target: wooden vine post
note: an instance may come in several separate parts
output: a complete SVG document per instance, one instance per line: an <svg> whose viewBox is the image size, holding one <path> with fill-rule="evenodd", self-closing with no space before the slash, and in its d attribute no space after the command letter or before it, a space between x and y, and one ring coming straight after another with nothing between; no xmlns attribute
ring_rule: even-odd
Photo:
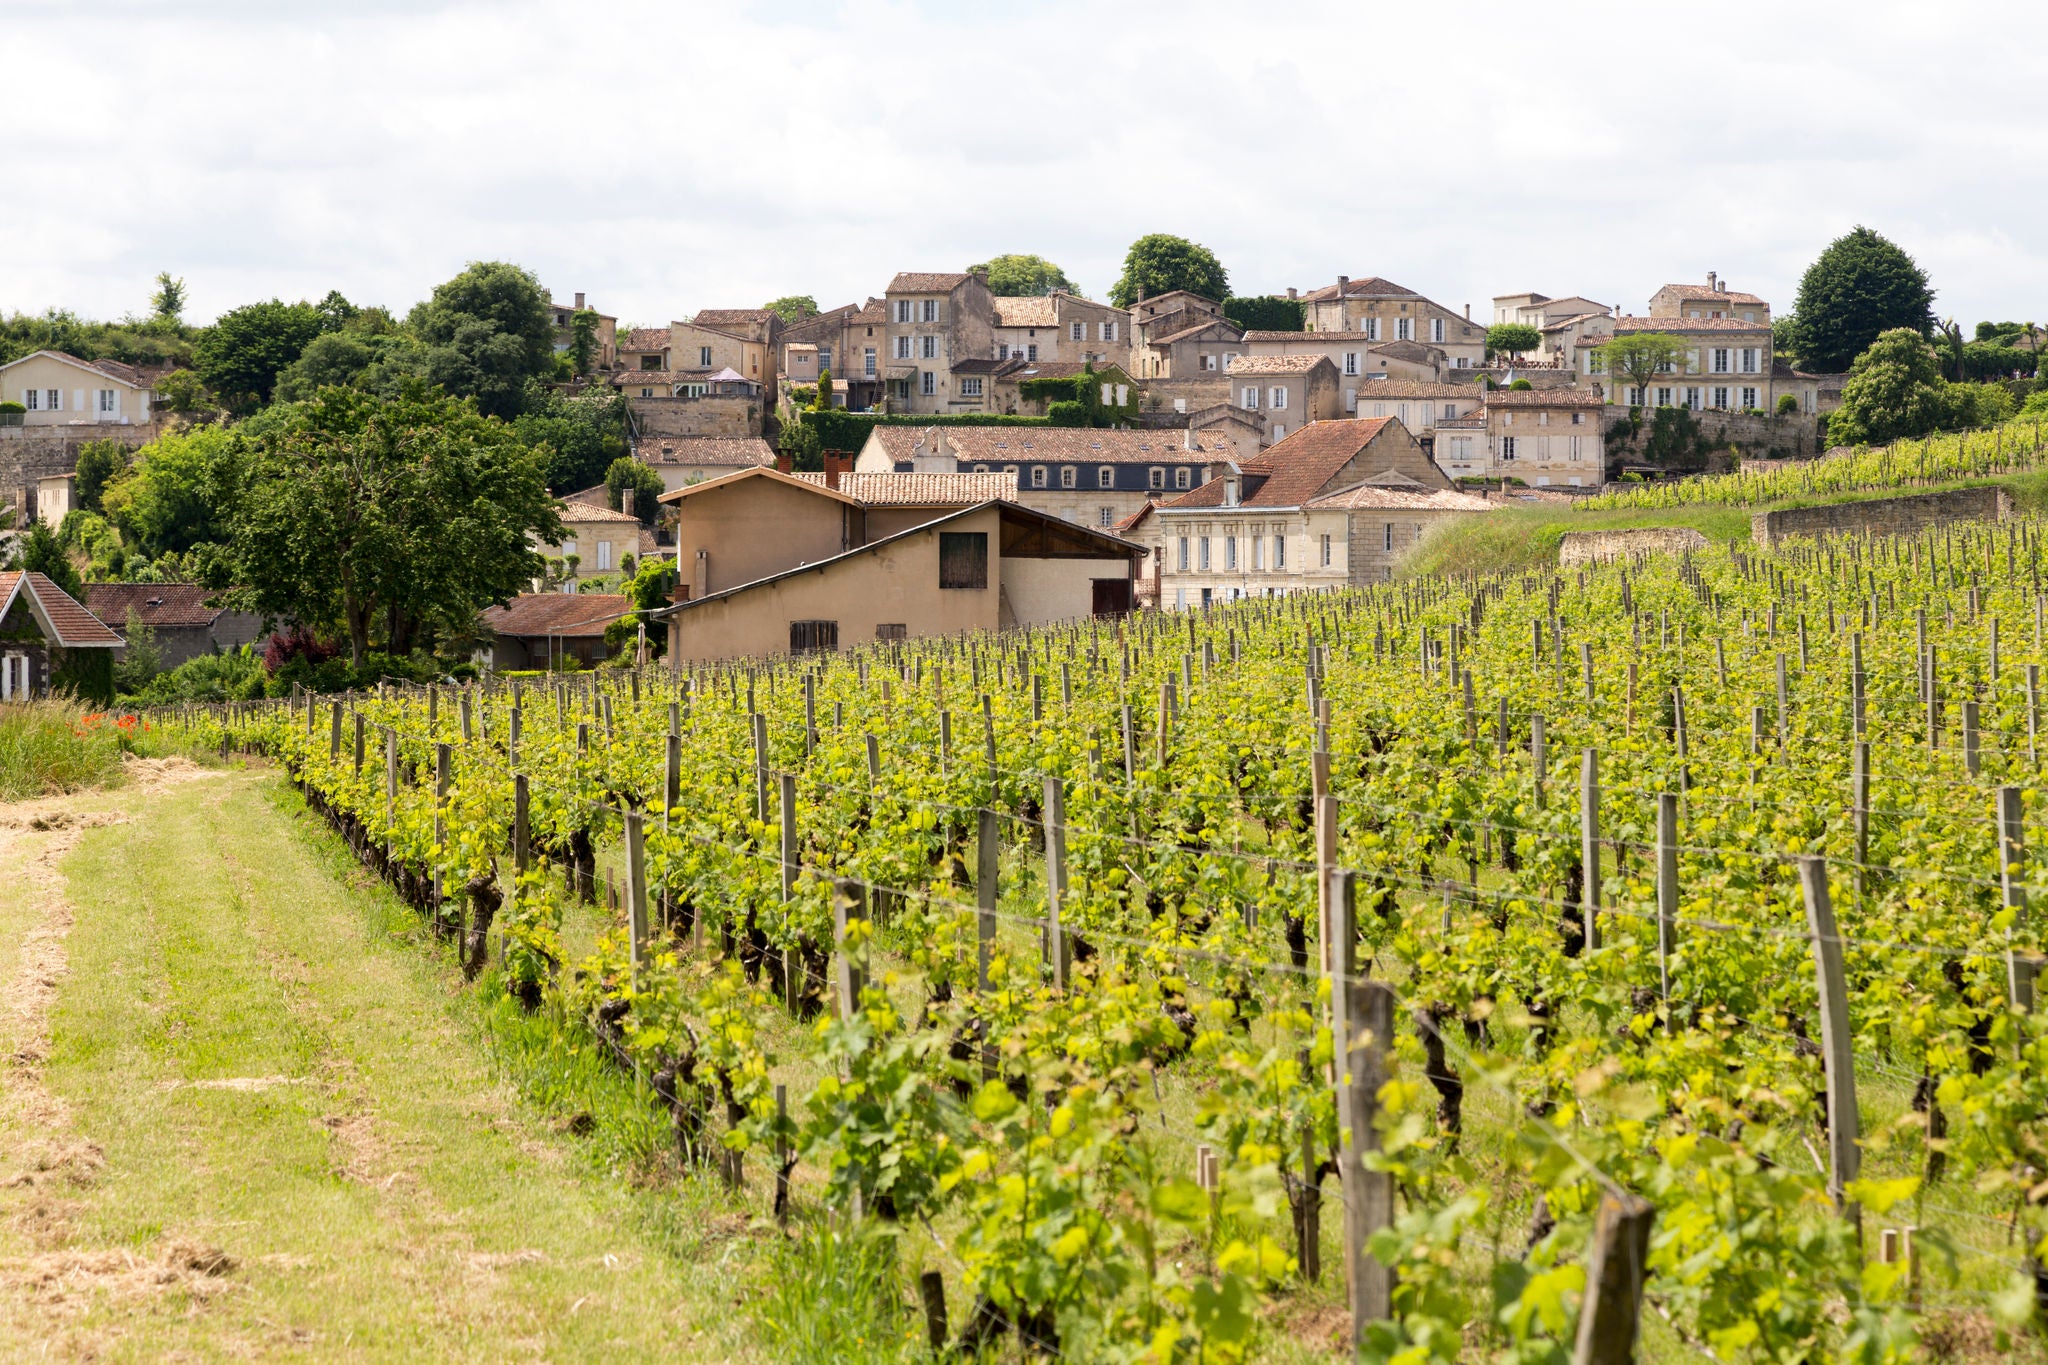
<svg viewBox="0 0 2048 1365"><path fill-rule="evenodd" d="M1598 757L1596 749L1589 747L1583 751L1581 791L1582 912L1585 949L1589 952L1600 948L1600 930L1598 920L1600 904L1599 797Z"/></svg>
<svg viewBox="0 0 2048 1365"><path fill-rule="evenodd" d="M1585 1263L1586 1284L1573 1357L1574 1365L1629 1365L1634 1359L1641 1301L1647 1274L1647 1253L1656 1209L1647 1201L1626 1192L1611 1190L1603 1192L1596 1216L1594 1239Z"/></svg>
<svg viewBox="0 0 2048 1365"><path fill-rule="evenodd" d="M1808 855L1799 859L1801 882L1818 977L1822 1047L1826 1083L1829 1154L1829 1193L1844 1218L1860 1226L1860 1207L1846 1196L1846 1187L1857 1179L1860 1168L1860 1122L1853 1067L1853 1044L1840 939L1830 898L1825 857Z"/></svg>
<svg viewBox="0 0 2048 1365"><path fill-rule="evenodd" d="M861 995L864 986L866 953L848 945L849 920L857 918L862 904L863 883L851 878L839 878L834 881L832 906L835 972L835 994L839 1017L849 1019L859 1012Z"/></svg>
<svg viewBox="0 0 2048 1365"><path fill-rule="evenodd" d="M1391 1173L1367 1169L1365 1154L1379 1151L1380 1141L1375 1124L1378 1092L1387 1080L1387 1056L1393 1035L1394 993L1385 982L1359 979L1356 952L1354 873L1342 871L1333 876L1332 916L1335 923L1324 965L1330 974L1335 1068L1334 1092L1340 1138L1339 1175L1344 1197L1344 1255L1354 1354L1363 1345L1369 1324L1391 1317L1395 1272L1367 1251L1373 1233L1392 1224L1394 1187Z"/></svg>
<svg viewBox="0 0 2048 1365"><path fill-rule="evenodd" d="M2005 785L1998 790L1997 817L2000 833L2000 875L2003 905L2012 913L2013 921L2007 930L2008 940L2025 930L2028 910L2023 883L2026 859L2021 788ZM2009 948L2007 953L2010 1001L2014 1009L2032 1013L2035 981L2038 962L2022 950Z"/></svg>
<svg viewBox="0 0 2048 1365"><path fill-rule="evenodd" d="M1064 792L1061 779L1048 775L1044 780L1044 827L1046 854L1047 911L1043 939L1044 958L1050 968L1054 989L1065 990L1068 984L1069 957L1062 921L1063 904L1067 888L1065 846Z"/></svg>
<svg viewBox="0 0 2048 1365"><path fill-rule="evenodd" d="M992 809L982 808L978 813L976 890L977 896L977 989L985 994L990 986L990 973L996 936L999 893L1000 834L998 816Z"/></svg>
<svg viewBox="0 0 2048 1365"><path fill-rule="evenodd" d="M1660 980L1660 994L1667 1008L1667 1029L1671 1024L1668 1012L1670 996L1670 958L1676 950L1678 895L1678 795L1669 792L1659 794L1656 833L1658 865L1657 875L1658 953Z"/></svg>
<svg viewBox="0 0 2048 1365"><path fill-rule="evenodd" d="M638 983L648 932L648 907L646 881L646 861L642 813L629 808L624 815L627 886L627 906L630 948L630 962L634 980Z"/></svg>

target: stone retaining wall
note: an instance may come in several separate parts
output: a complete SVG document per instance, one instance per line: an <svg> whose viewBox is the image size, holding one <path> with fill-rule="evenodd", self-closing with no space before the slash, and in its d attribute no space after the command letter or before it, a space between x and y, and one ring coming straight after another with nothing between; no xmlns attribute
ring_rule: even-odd
<svg viewBox="0 0 2048 1365"><path fill-rule="evenodd" d="M1908 534L1953 521L1998 521L2011 515L2011 500L2003 488L1987 486L1897 498L1847 502L1757 514L1752 517L1752 541L1765 548L1788 537L1845 534L1890 536Z"/></svg>
<svg viewBox="0 0 2048 1365"><path fill-rule="evenodd" d="M1560 541L1559 566L1566 567L1635 559L1654 554L1674 554L1706 548L1708 541L1702 533L1690 528L1656 527L1621 530L1566 533Z"/></svg>

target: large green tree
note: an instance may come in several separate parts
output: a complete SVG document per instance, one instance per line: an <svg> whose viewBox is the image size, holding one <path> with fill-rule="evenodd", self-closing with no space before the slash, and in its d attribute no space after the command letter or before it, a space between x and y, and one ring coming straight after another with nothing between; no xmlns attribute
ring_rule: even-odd
<svg viewBox="0 0 2048 1365"><path fill-rule="evenodd" d="M1873 230L1860 226L1830 244L1804 274L1797 295L1793 341L1801 368L1830 374L1845 371L1883 332L1906 328L1925 339L1933 327L1933 292L1926 274L1905 251Z"/></svg>
<svg viewBox="0 0 2048 1365"><path fill-rule="evenodd" d="M1686 348L1682 338L1666 333L1644 332L1619 334L1595 349L1601 368L1609 374L1646 393L1658 375L1669 372L1682 363Z"/></svg>
<svg viewBox="0 0 2048 1365"><path fill-rule="evenodd" d="M629 456L621 456L608 467L605 478L609 506L614 510L623 510L624 494L629 488L634 494L634 513L643 525L653 526L660 510L659 498L667 489L660 474L644 463Z"/></svg>
<svg viewBox="0 0 2048 1365"><path fill-rule="evenodd" d="M562 495L600 484L612 463L626 453L626 400L607 384L593 384L573 396L550 392L536 399L527 411L514 420L514 428L522 442L542 449L548 485Z"/></svg>
<svg viewBox="0 0 2048 1365"><path fill-rule="evenodd" d="M1956 412L1934 350L1917 329L1906 327L1886 331L1854 361L1844 387L1842 406L1828 418L1828 439L1832 445L1872 444L1928 434L1949 425Z"/></svg>
<svg viewBox="0 0 2048 1365"><path fill-rule="evenodd" d="M544 569L533 541L557 542L564 533L546 482L543 453L527 445L506 424L478 413L472 403L416 387L393 401L337 387L284 409L254 440L234 535L232 564L243 604L254 610L319 630L346 634L357 665L378 634L387 652L406 655L436 629L460 629L485 605L508 600Z"/></svg>
<svg viewBox="0 0 2048 1365"><path fill-rule="evenodd" d="M1210 250L1186 239L1168 234L1149 234L1134 241L1126 254L1122 273L1110 292L1110 301L1115 307L1129 308L1142 293L1147 298L1182 289L1219 302L1229 296L1228 272Z"/></svg>
<svg viewBox="0 0 2048 1365"><path fill-rule="evenodd" d="M1541 344L1541 333L1536 327L1523 323L1501 323L1488 327L1486 334L1486 349L1489 355L1505 355L1516 356L1539 348Z"/></svg>
<svg viewBox="0 0 2048 1365"><path fill-rule="evenodd" d="M156 288L151 297L152 315L158 321L175 324L180 322L187 298L186 284L182 278L173 277L168 271L160 272L156 278Z"/></svg>
<svg viewBox="0 0 2048 1365"><path fill-rule="evenodd" d="M42 573L75 599L83 595L80 576L67 551L48 523L38 518L20 538L16 565L21 571Z"/></svg>
<svg viewBox="0 0 2048 1365"><path fill-rule="evenodd" d="M1058 289L1075 295L1080 293L1060 266L1039 255L1026 253L1005 253L968 268L974 273L986 272L988 288L993 295L1008 297L1048 295Z"/></svg>
<svg viewBox="0 0 2048 1365"><path fill-rule="evenodd" d="M246 441L242 429L201 426L165 435L139 449L129 469L108 484L100 500L104 516L120 529L130 547L153 559L167 553L180 554L227 540L239 486Z"/></svg>
<svg viewBox="0 0 2048 1365"><path fill-rule="evenodd" d="M198 374L232 411L245 414L270 401L278 375L294 362L323 330L323 319L316 306L303 302L287 304L274 299L229 310L201 335L193 355Z"/></svg>
<svg viewBox="0 0 2048 1365"><path fill-rule="evenodd" d="M408 321L426 348L425 375L451 395L474 398L479 412L508 420L526 409L530 399L529 380L548 376L555 370L554 333L550 298L531 272L504 262L471 263L461 274L435 288L431 298L414 309Z"/></svg>
<svg viewBox="0 0 2048 1365"><path fill-rule="evenodd" d="M779 316L784 324L792 324L819 316L820 310L813 295L785 296L770 301L763 307Z"/></svg>
<svg viewBox="0 0 2048 1365"><path fill-rule="evenodd" d="M120 442L113 439L85 442L79 449L75 466L76 507L96 513L101 510L101 498L108 484L128 467L130 450Z"/></svg>

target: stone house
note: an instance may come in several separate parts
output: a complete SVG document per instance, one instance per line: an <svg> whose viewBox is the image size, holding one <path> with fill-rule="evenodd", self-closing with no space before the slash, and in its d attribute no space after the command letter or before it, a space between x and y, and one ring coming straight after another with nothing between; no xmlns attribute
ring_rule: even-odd
<svg viewBox="0 0 2048 1365"><path fill-rule="evenodd" d="M994 359L1045 362L1128 366L1131 352L1130 313L1060 290L1044 296L994 296Z"/></svg>
<svg viewBox="0 0 2048 1365"><path fill-rule="evenodd" d="M997 425L989 427L877 425L853 466L857 472L911 472L992 474L1007 477L1020 504L1073 523L1107 530L1152 499L1196 488L1237 458L1238 449L1228 433L1188 429L1124 430Z"/></svg>
<svg viewBox="0 0 2048 1365"><path fill-rule="evenodd" d="M1389 379L1369 382L1359 387L1348 414L1363 418L1393 417L1427 446L1439 422L1460 418L1483 407L1488 392L1475 383L1422 383Z"/></svg>
<svg viewBox="0 0 2048 1365"><path fill-rule="evenodd" d="M1555 299L1537 292L1494 296L1492 301L1494 310L1493 324L1514 323L1535 327L1540 330L1565 319L1594 314L1613 315L1615 309L1580 295Z"/></svg>
<svg viewBox="0 0 2048 1365"><path fill-rule="evenodd" d="M648 615L668 626L669 657L675 665L744 657L835 651L874 641L1014 628L1129 611L1142 549L1112 535L1071 524L1010 502L993 501L932 519L898 532L688 599ZM791 503L772 519L778 533L809 540L808 521L827 543L861 510L849 498L790 480L809 501Z"/></svg>
<svg viewBox="0 0 2048 1365"><path fill-rule="evenodd" d="M22 403L27 411L17 415L23 428L52 426L118 429L139 427L154 430L151 378L134 367L112 360L87 360L56 350L39 350L0 366L0 400ZM87 439L96 439L100 432L87 432ZM146 431L136 436L147 440Z"/></svg>
<svg viewBox="0 0 2048 1365"><path fill-rule="evenodd" d="M560 670L595 667L611 654L604 641L606 628L633 610L632 600L618 593L559 593L523 594L504 604L487 608L480 618L493 639L487 662L493 670Z"/></svg>
<svg viewBox="0 0 2048 1365"><path fill-rule="evenodd" d="M881 360L884 401L892 412L943 413L984 408L990 369L983 363L995 359L995 303L982 276L969 273L903 272L894 277L885 292L884 354ZM956 379L954 367L965 365Z"/></svg>
<svg viewBox="0 0 2048 1365"><path fill-rule="evenodd" d="M641 523L637 515L579 499L563 501L559 512L565 533L559 542L551 543L535 538L534 547L545 559L561 561L562 592L574 592L579 581L595 577L622 574L629 559L636 562L641 549Z"/></svg>
<svg viewBox="0 0 2048 1365"><path fill-rule="evenodd" d="M692 385L708 382L725 369L768 392L774 392L781 325L780 315L766 309L703 309L689 322L671 322L668 357L679 391L687 392Z"/></svg>
<svg viewBox="0 0 2048 1365"><path fill-rule="evenodd" d="M1489 503L1457 493L1413 436L1392 418L1316 421L1197 490L1157 505L1133 519L1128 533L1155 551L1157 605L1185 609L1248 596L1267 596L1382 581L1433 521L1491 510Z"/></svg>
<svg viewBox="0 0 2048 1365"><path fill-rule="evenodd" d="M1079 361L1025 361L1013 359L998 364L991 374L988 411L1004 414L1046 416L1053 400L1041 394L1025 392L1023 386L1033 379L1078 379L1089 373L1093 363L1094 383L1100 385L1100 397L1105 406L1123 407L1132 402L1134 395L1142 396L1142 391L1120 364Z"/></svg>
<svg viewBox="0 0 2048 1365"><path fill-rule="evenodd" d="M814 382L819 371L830 370L835 385L835 405L854 412L874 409L881 396L883 367L887 345L887 308L884 300L871 298L863 305L846 304L799 323L785 325L781 333L786 354L792 345L809 345L816 348L815 367L803 379L789 372L782 376L796 383Z"/></svg>
<svg viewBox="0 0 2048 1365"><path fill-rule="evenodd" d="M1339 275L1336 283L1304 294L1306 328L1310 330L1361 333L1370 342L1405 341L1435 346L1444 352L1452 369L1478 368L1485 363L1485 325L1472 321L1468 307L1462 316L1405 287L1377 276L1358 280Z"/></svg>
<svg viewBox="0 0 2048 1365"><path fill-rule="evenodd" d="M1312 422L1334 419L1342 416L1342 393L1335 368L1324 355L1241 355L1232 359L1226 374L1238 407L1258 415L1266 424L1265 443L1278 444L1290 431Z"/></svg>
<svg viewBox="0 0 2048 1365"><path fill-rule="evenodd" d="M618 362L617 320L614 316L598 313L594 340L596 344L591 363L594 372L610 371ZM579 291L574 294L574 305L564 305L554 301L550 304L555 332L554 350L558 355L569 352L573 344L573 315L586 309L585 294Z"/></svg>
<svg viewBox="0 0 2048 1365"><path fill-rule="evenodd" d="M38 572L0 571L0 701L28 700L67 687L94 698L110 695L112 653L122 645L122 638L48 577Z"/></svg>
<svg viewBox="0 0 2048 1365"><path fill-rule="evenodd" d="M115 656L123 656L133 625L144 626L152 633L160 665L167 670L199 656L227 653L265 639L262 617L252 613L229 610L208 600L210 590L193 583L108 583L84 584L85 608L122 638L122 647Z"/></svg>
<svg viewBox="0 0 2048 1365"><path fill-rule="evenodd" d="M654 328L632 328L617 344L616 368L628 372L670 372L670 327Z"/></svg>
<svg viewBox="0 0 2048 1365"><path fill-rule="evenodd" d="M1730 319L1769 327L1771 320L1769 303L1755 295L1733 290L1711 270L1706 277L1707 285L1666 284L1652 295L1649 302L1649 313L1651 317L1697 320Z"/></svg>
<svg viewBox="0 0 2048 1365"><path fill-rule="evenodd" d="M1728 317L1626 316L1591 321L1607 333L1580 345L1580 381L1602 393L1610 406L1679 406L1697 410L1767 410L1774 400L1772 336L1769 324ZM1595 346L1612 336L1625 336L1633 333L1660 333L1678 337L1686 346L1681 358L1651 384L1639 388L1620 376L1607 377Z"/></svg>
<svg viewBox="0 0 2048 1365"><path fill-rule="evenodd" d="M1584 388L1495 390L1485 394L1487 468L1478 472L1483 477L1512 477L1534 487L1599 487L1605 480L1604 415L1600 396ZM1444 447L1446 437L1465 434L1461 429L1455 432L1439 430L1437 460L1448 469ZM1451 471L1463 478L1467 471L1460 467Z"/></svg>
<svg viewBox="0 0 2048 1365"><path fill-rule="evenodd" d="M1254 356L1323 356L1329 359L1339 378L1345 414L1354 411L1359 394L1378 381L1399 380L1435 383L1445 380L1451 369L1444 351L1415 342L1370 342L1359 332L1312 332L1252 331L1244 333L1245 353Z"/></svg>

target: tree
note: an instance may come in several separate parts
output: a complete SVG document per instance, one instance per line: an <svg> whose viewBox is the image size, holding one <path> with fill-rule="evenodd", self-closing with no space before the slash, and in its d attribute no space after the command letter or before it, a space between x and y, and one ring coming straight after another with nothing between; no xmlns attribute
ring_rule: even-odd
<svg viewBox="0 0 2048 1365"><path fill-rule="evenodd" d="M1301 300L1276 296L1230 297L1222 302L1223 316L1246 331L1258 330L1273 331L1302 331L1305 324L1305 305Z"/></svg>
<svg viewBox="0 0 2048 1365"><path fill-rule="evenodd" d="M211 410L217 405L217 399L191 369L177 369L163 375L153 384L153 406L176 414L189 415Z"/></svg>
<svg viewBox="0 0 2048 1365"><path fill-rule="evenodd" d="M573 372L579 378L588 376L596 353L599 316L593 309L576 310L571 319L571 338L569 351Z"/></svg>
<svg viewBox="0 0 2048 1365"><path fill-rule="evenodd" d="M995 256L980 264L969 267L970 273L986 273L986 286L993 295L1008 297L1049 295L1057 290L1079 295L1079 291L1059 266L1039 255L1023 253L1008 253Z"/></svg>
<svg viewBox="0 0 2048 1365"><path fill-rule="evenodd" d="M593 384L573 396L550 392L540 397L512 424L521 442L541 451L549 487L559 492L572 492L600 484L612 462L626 453L625 398L607 385Z"/></svg>
<svg viewBox="0 0 2048 1365"><path fill-rule="evenodd" d="M1489 356L1503 355L1516 356L1539 348L1541 344L1541 333L1536 327L1521 323L1501 323L1489 327L1486 332L1486 350Z"/></svg>
<svg viewBox="0 0 2048 1365"><path fill-rule="evenodd" d="M17 566L20 571L42 573L75 599L83 594L80 576L67 551L50 525L38 518L18 540Z"/></svg>
<svg viewBox="0 0 2048 1365"><path fill-rule="evenodd" d="M783 425L777 444L778 452L791 457L791 469L796 472L817 472L823 470L823 441L818 429L809 422L795 421Z"/></svg>
<svg viewBox="0 0 2048 1365"><path fill-rule="evenodd" d="M274 393L277 401L294 402L309 398L322 386L355 384L376 359L376 353L367 342L356 336L341 332L327 332L313 339L297 359L278 378Z"/></svg>
<svg viewBox="0 0 2048 1365"><path fill-rule="evenodd" d="M152 312L156 320L175 324L180 322L187 299L186 285L182 278L174 278L168 271L159 273L156 277L156 288L151 297Z"/></svg>
<svg viewBox="0 0 2048 1365"><path fill-rule="evenodd" d="M245 440L242 430L208 426L166 434L137 451L131 468L107 486L100 499L104 517L120 529L129 544L151 559L167 553L182 554L203 545L227 541L243 461Z"/></svg>
<svg viewBox="0 0 2048 1365"><path fill-rule="evenodd" d="M409 322L426 347L425 375L451 395L474 398L479 412L508 420L526 409L529 398L528 380L548 375L554 368L552 309L548 296L531 272L503 262L478 262L435 289L430 300L415 307Z"/></svg>
<svg viewBox="0 0 2048 1365"><path fill-rule="evenodd" d="M142 621L135 608L129 607L122 633L125 643L122 659L114 665L114 680L117 693L129 695L141 692L161 670L161 661L154 629Z"/></svg>
<svg viewBox="0 0 2048 1365"><path fill-rule="evenodd" d="M813 296L785 296L770 301L763 307L779 316L785 325L796 323L819 316L820 310Z"/></svg>
<svg viewBox="0 0 2048 1365"><path fill-rule="evenodd" d="M833 406L834 382L829 367L821 369L817 386L814 406L821 411L831 410Z"/></svg>
<svg viewBox="0 0 2048 1365"><path fill-rule="evenodd" d="M1795 347L1803 369L1834 374L1844 371L1885 332L1905 328L1924 338L1931 333L1933 292L1926 275L1907 253L1879 234L1860 225L1828 246L1804 274L1797 294Z"/></svg>
<svg viewBox="0 0 2048 1365"><path fill-rule="evenodd" d="M667 490L663 478L648 465L630 456L622 456L612 462L607 470L604 482L608 493L608 504L614 510L624 510L624 493L630 489L634 495L633 513L643 525L653 526L659 511L659 498Z"/></svg>
<svg viewBox="0 0 2048 1365"><path fill-rule="evenodd" d="M340 331L354 321L363 311L336 290L330 290L315 308L320 317L323 331L328 332Z"/></svg>
<svg viewBox="0 0 2048 1365"><path fill-rule="evenodd" d="M321 316L314 306L303 302L286 304L274 299L228 311L203 333L194 352L199 375L230 409L243 414L270 402L278 375L300 357L307 345L323 330Z"/></svg>
<svg viewBox="0 0 2048 1365"><path fill-rule="evenodd" d="M1134 241L1126 255L1122 274L1110 292L1110 302L1118 308L1128 308L1141 296L1152 297L1182 289L1218 302L1229 296L1228 274L1217 257L1206 248L1178 236L1151 233Z"/></svg>
<svg viewBox="0 0 2048 1365"><path fill-rule="evenodd" d="M1620 333L1596 349L1601 367L1639 391L1639 397L1646 403L1648 388L1658 374L1668 372L1682 362L1686 344L1678 337L1663 332Z"/></svg>
<svg viewBox="0 0 2048 1365"><path fill-rule="evenodd" d="M545 479L544 453L522 443L511 427L479 413L472 403L416 387L391 401L345 389L327 389L303 404L288 405L255 441L233 539L232 564L241 606L313 629L346 633L358 667L380 626L386 651L403 656L424 642L433 630L463 628L485 605L510 599L544 568L534 543L558 543L564 532Z"/></svg>
<svg viewBox="0 0 2048 1365"><path fill-rule="evenodd" d="M93 512L100 512L102 494L109 483L128 467L128 449L122 443L112 440L87 441L80 447L75 466L75 489L78 508Z"/></svg>
<svg viewBox="0 0 2048 1365"><path fill-rule="evenodd" d="M1864 353L1855 358L1843 390L1842 406L1829 418L1829 442L1842 445L1871 444L1924 435L1947 426L1956 412L1935 353L1918 329L1907 327L1885 331Z"/></svg>

